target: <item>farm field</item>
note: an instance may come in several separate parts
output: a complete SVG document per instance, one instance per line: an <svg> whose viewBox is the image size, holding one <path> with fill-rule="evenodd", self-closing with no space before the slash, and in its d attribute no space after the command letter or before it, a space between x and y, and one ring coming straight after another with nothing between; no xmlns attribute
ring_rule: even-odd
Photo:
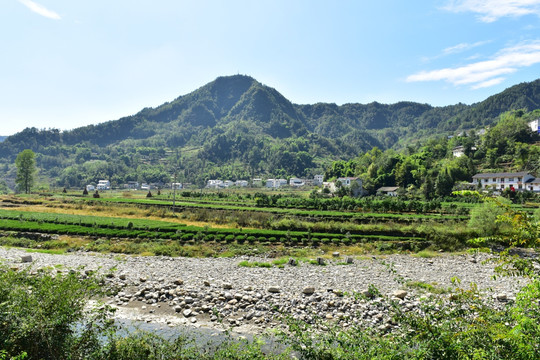
<svg viewBox="0 0 540 360"><path fill-rule="evenodd" d="M5 196L0 199L0 229L3 233L0 244L58 251L85 250L134 254L180 256L226 256L268 252L286 256L296 253L327 253L334 250L355 254L433 251L461 251L468 247L467 241L482 235L481 230L468 226L471 210L482 205L469 199L453 202L404 200L388 198L345 198L311 199L308 192L281 193L267 192L225 192L219 191L191 192L185 191L177 193L174 202L170 192L150 197L144 192L104 192L97 198L71 193L36 195ZM513 205L516 210L534 211L536 203ZM29 233L47 234L39 241L27 239ZM336 210L316 210L317 206Z"/></svg>

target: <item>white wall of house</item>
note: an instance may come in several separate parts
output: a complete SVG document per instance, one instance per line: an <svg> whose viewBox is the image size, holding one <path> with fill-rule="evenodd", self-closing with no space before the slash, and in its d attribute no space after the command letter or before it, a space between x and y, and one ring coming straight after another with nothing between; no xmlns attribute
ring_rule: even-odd
<svg viewBox="0 0 540 360"><path fill-rule="evenodd" d="M540 133L540 118L529 122L529 126L530 126L532 131L539 133Z"/></svg>
<svg viewBox="0 0 540 360"><path fill-rule="evenodd" d="M478 174L473 177L473 184L478 185L480 184L482 189L504 190L512 187L516 190L528 190L526 182L534 178L535 177L529 174L517 173L500 173L491 175L489 174Z"/></svg>
<svg viewBox="0 0 540 360"><path fill-rule="evenodd" d="M110 184L109 180L99 180L99 181L96 188L98 189L96 190L110 190Z"/></svg>

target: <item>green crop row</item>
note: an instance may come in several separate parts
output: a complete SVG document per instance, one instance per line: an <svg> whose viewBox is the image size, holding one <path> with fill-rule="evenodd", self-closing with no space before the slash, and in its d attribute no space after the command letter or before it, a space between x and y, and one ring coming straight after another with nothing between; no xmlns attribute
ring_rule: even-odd
<svg viewBox="0 0 540 360"><path fill-rule="evenodd" d="M274 208L215 204L209 204L180 201L176 201L174 205L178 208L195 208L217 210L224 210L258 212L263 212L282 215L287 215L303 217L311 217L338 220L375 219L379 220L406 221L431 220L443 221L450 220L465 220L469 217L464 215L432 214L387 213L352 211L322 210L306 210L272 207ZM89 199L85 201L93 203L105 202L110 203L126 203L150 206L165 206L172 207L172 201L137 199L99 198L101 199Z"/></svg>
<svg viewBox="0 0 540 360"><path fill-rule="evenodd" d="M349 244L358 242L379 241L401 241L422 240L415 237L355 234L349 235L326 233L314 233L298 231L261 230L255 229L228 229L187 226L179 226L175 228L160 228L146 230L131 228L106 227L97 225L90 226L86 224L69 224L22 218L14 219L4 219L0 223L0 229L5 231L36 232L53 234L123 238L135 239L139 238L148 239L165 239L178 240L182 242L194 241L243 242L295 243L306 242L326 244Z"/></svg>

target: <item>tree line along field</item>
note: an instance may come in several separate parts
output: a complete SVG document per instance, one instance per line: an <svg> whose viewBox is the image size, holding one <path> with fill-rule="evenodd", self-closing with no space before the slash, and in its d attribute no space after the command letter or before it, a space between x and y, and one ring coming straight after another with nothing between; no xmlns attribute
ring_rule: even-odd
<svg viewBox="0 0 540 360"><path fill-rule="evenodd" d="M5 231L1 244L46 249L79 249L177 256L186 254L185 247L214 247L226 252L229 247L259 247L267 249L274 247L309 248L339 248L356 252L383 251L460 250L466 248L468 240L485 235L486 230L481 218L471 221L471 214L485 206L476 199L468 197L449 199L455 201L408 201L392 198L347 198L323 199L327 207L334 207L340 210L311 210L321 199L311 199L308 193L282 194L218 192L185 192L177 194L173 213L171 194L167 192L149 199L144 192L103 192L99 198L85 197L78 193L8 196L2 197L0 213L0 231ZM83 248L80 241L51 240L39 241L25 239L25 233L40 233L85 238ZM514 209L534 212L539 203L513 204ZM212 252L212 256L219 256L219 252Z"/></svg>

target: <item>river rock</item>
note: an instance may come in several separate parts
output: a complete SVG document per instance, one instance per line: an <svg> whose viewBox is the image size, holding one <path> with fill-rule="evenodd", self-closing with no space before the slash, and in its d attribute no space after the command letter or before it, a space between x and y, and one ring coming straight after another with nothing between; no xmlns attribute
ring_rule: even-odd
<svg viewBox="0 0 540 360"><path fill-rule="evenodd" d="M404 290L397 290L393 292L392 296L400 299L404 299L407 296L408 292Z"/></svg>
<svg viewBox="0 0 540 360"><path fill-rule="evenodd" d="M312 295L315 291L315 287L311 286L307 286L309 287L305 287L302 291L303 294L308 295Z"/></svg>

